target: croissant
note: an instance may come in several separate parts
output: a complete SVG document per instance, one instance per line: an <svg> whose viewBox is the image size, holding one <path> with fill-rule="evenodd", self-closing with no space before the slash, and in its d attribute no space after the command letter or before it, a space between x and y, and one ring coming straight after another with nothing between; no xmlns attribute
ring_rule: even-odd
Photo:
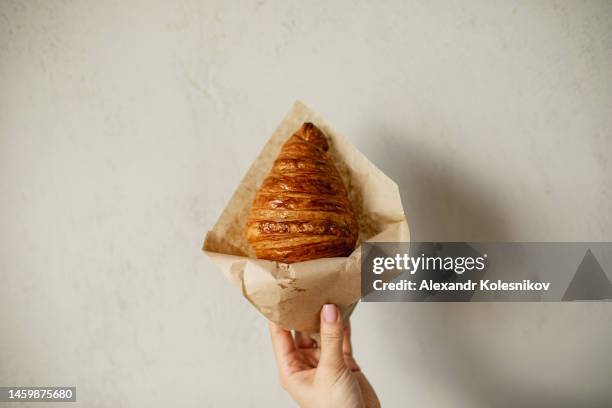
<svg viewBox="0 0 612 408"><path fill-rule="evenodd" d="M329 147L325 134L311 123L304 123L283 146L273 165L272 169L256 194L246 222L246 238L258 258L288 263L293 263L319 258L348 256L354 249L358 234L357 224L346 189L339 173L327 153Z"/></svg>

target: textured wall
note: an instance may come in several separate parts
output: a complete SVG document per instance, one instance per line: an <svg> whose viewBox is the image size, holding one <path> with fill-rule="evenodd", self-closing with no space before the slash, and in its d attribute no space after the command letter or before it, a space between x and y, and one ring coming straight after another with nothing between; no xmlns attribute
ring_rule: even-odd
<svg viewBox="0 0 612 408"><path fill-rule="evenodd" d="M279 387L264 321L199 251L204 232L216 219L248 165L296 98L320 112L399 184L414 237L423 240L612 240L612 4L601 1L469 2L411 1L164 1L0 1L0 385L77 385L79 403L66 406L101 407L178 406L186 407L285 406L291 402ZM386 406L486 407L491 406L572 407L612 403L612 306L604 304L365 304L358 307L353 319L356 354Z"/></svg>

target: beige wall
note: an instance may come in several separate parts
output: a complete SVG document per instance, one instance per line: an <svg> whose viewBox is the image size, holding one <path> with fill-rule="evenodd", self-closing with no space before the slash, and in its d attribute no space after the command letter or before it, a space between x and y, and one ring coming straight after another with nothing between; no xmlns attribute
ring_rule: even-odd
<svg viewBox="0 0 612 408"><path fill-rule="evenodd" d="M180 406L184 407L285 406L292 404L278 384L264 321L199 251L203 233L215 220L252 159L296 98L320 112L399 184L414 237L424 240L612 240L612 6L605 2L549 1L524 2L224 1L0 1L0 385L77 385L79 403L68 406L101 407ZM519 406L568 407L612 401L612 306L610 304L361 304L353 318L356 354L387 407L414 406L457 407Z"/></svg>

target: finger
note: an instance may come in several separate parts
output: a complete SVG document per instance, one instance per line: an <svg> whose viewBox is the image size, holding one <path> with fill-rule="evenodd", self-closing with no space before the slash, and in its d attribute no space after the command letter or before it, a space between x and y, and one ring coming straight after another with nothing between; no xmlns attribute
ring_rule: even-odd
<svg viewBox="0 0 612 408"><path fill-rule="evenodd" d="M381 407L380 403L375 391L371 385L368 380L362 372L357 372L353 374L357 380L359 384L366 407L377 408Z"/></svg>
<svg viewBox="0 0 612 408"><path fill-rule="evenodd" d="M310 348L308 349L303 349L301 350L302 356L304 356L310 365L314 368L318 366L320 358L320 349L316 348Z"/></svg>
<svg viewBox="0 0 612 408"><path fill-rule="evenodd" d="M299 348L312 348L314 344L313 340L311 338L308 334L302 332L296 331L295 334L295 338L296 346Z"/></svg>
<svg viewBox="0 0 612 408"><path fill-rule="evenodd" d="M275 357L279 370L286 371L288 367L288 357L291 352L295 350L295 346L290 332L283 329L274 323L269 321L269 328Z"/></svg>
<svg viewBox="0 0 612 408"><path fill-rule="evenodd" d="M342 349L343 335L342 322L339 315L338 308L332 304L325 304L321 312L321 342L320 346L321 350L320 365L324 367L328 367L336 369L340 368L344 366L344 361Z"/></svg>
<svg viewBox="0 0 612 408"><path fill-rule="evenodd" d="M352 356L352 352L351 331L351 326L350 321L348 321L345 326L343 336L343 340L342 349L344 354Z"/></svg>
<svg viewBox="0 0 612 408"><path fill-rule="evenodd" d="M347 368L354 372L358 372L361 371L360 367L352 356L344 354L344 358L345 364Z"/></svg>

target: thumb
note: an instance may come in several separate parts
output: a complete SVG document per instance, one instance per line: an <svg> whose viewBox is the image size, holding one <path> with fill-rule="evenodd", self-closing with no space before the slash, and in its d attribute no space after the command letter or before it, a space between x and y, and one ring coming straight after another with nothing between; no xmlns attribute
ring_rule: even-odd
<svg viewBox="0 0 612 408"><path fill-rule="evenodd" d="M321 354L319 364L324 367L336 369L345 366L342 348L343 338L343 331L342 322L339 315L338 308L333 304L327 304L323 306L321 313L321 323L320 328L321 339L320 344Z"/></svg>

